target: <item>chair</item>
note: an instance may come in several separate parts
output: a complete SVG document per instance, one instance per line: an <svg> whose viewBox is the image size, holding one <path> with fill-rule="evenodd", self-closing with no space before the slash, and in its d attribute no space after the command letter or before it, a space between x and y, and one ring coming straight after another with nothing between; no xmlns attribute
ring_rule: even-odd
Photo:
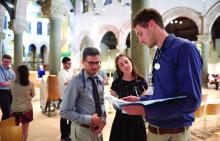
<svg viewBox="0 0 220 141"><path fill-rule="evenodd" d="M202 127L204 130L205 126L205 108L207 103L208 97L208 95L202 95L201 98L201 103L200 107L196 110L194 114L196 119L201 119L196 121L202 121L203 123Z"/></svg>
<svg viewBox="0 0 220 141"><path fill-rule="evenodd" d="M0 128L11 126L16 126L15 117L11 117L9 118L4 120L0 122Z"/></svg>
<svg viewBox="0 0 220 141"><path fill-rule="evenodd" d="M206 131L211 131L207 129L207 125L206 124L208 115L209 116L217 116L216 122L216 126L217 126L220 115L219 116L220 112L220 103L207 103L207 105L205 105L205 110L204 108L205 112L204 121L203 125L203 129L208 130Z"/></svg>
<svg viewBox="0 0 220 141"><path fill-rule="evenodd" d="M205 111L205 107L208 97L208 95L202 95L201 98L201 104L199 108L195 111L195 117L198 118L206 116L205 115L205 113L204 109Z"/></svg>
<svg viewBox="0 0 220 141"><path fill-rule="evenodd" d="M54 109L60 108L53 102L56 102L56 100L59 104L60 100L60 93L58 80L57 76L53 75L49 75L47 81L48 85L47 86L48 92L48 96L46 104L45 111L46 112L48 113L48 116L51 116L51 112L54 111L56 110ZM53 109L52 111L51 107L52 105Z"/></svg>
<svg viewBox="0 0 220 141"><path fill-rule="evenodd" d="M38 79L37 73L31 72L30 71L29 80L34 83L36 88L39 88L40 87L40 83Z"/></svg>
<svg viewBox="0 0 220 141"><path fill-rule="evenodd" d="M23 138L22 131L22 127L20 126L8 126L10 127L6 127L0 128L0 140L3 141L20 141L24 140L21 138Z"/></svg>
<svg viewBox="0 0 220 141"><path fill-rule="evenodd" d="M195 112L195 117L198 118L203 117L205 113L204 114L205 105L201 105Z"/></svg>

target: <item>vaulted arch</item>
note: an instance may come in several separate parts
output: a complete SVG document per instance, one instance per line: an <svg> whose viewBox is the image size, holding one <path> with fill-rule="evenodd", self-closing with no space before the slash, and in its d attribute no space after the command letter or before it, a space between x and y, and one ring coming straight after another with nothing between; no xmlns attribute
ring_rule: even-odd
<svg viewBox="0 0 220 141"><path fill-rule="evenodd" d="M166 12L163 14L163 18L164 24L165 26L169 24L169 22L179 17L185 17L190 19L195 22L198 28L199 32L200 35L203 31L202 24L202 18L199 12L197 12L194 10L190 8L182 7L177 7L172 9L171 9Z"/></svg>
<svg viewBox="0 0 220 141"><path fill-rule="evenodd" d="M114 26L110 25L105 25L107 26L103 26L99 31L99 33L97 39L95 43L95 46L100 47L101 41L104 35L108 32L112 32L115 36L118 42L119 37L119 33L118 29Z"/></svg>
<svg viewBox="0 0 220 141"><path fill-rule="evenodd" d="M129 34L131 31L131 21L130 20L126 22L125 22L121 29L119 34L119 38L118 49L122 50L127 48L126 42L129 35L130 38Z"/></svg>
<svg viewBox="0 0 220 141"><path fill-rule="evenodd" d="M214 6L210 8L204 18L204 33L211 33L211 30L213 25L216 20L220 15L220 2L217 2L217 3L213 5Z"/></svg>

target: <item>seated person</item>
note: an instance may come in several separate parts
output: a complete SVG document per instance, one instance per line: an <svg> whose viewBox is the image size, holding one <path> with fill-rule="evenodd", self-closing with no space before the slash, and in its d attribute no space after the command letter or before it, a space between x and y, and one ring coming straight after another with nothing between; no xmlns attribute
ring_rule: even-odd
<svg viewBox="0 0 220 141"><path fill-rule="evenodd" d="M43 66L44 65L40 65L39 69L38 70L38 78L42 78L43 76L44 74L45 76L45 72Z"/></svg>

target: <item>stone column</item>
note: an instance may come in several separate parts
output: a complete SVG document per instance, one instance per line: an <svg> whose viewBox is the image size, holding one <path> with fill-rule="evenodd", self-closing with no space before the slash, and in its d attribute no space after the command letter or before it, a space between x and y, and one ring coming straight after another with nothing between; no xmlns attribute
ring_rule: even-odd
<svg viewBox="0 0 220 141"><path fill-rule="evenodd" d="M0 32L0 65L2 62L2 53L3 49L2 51L3 40L5 39L5 33L4 32Z"/></svg>
<svg viewBox="0 0 220 141"><path fill-rule="evenodd" d="M27 22L25 20L13 19L12 23L12 27L14 32L14 67L12 68L16 68L18 66L23 64L23 32L26 28L27 26Z"/></svg>
<svg viewBox="0 0 220 141"><path fill-rule="evenodd" d="M2 42L5 38L4 28L5 14L6 11L4 7L0 4L0 65L2 62L2 46L3 42Z"/></svg>
<svg viewBox="0 0 220 141"><path fill-rule="evenodd" d="M134 62L135 66L137 67L138 71L139 72L143 75L148 82L149 82L149 61L150 59L149 48L139 43L138 39L134 31L132 31L131 34L131 57ZM131 3L132 11L132 18L131 16L132 20L135 14L141 9L148 6L148 1L144 0L140 0L137 2L136 0L132 0L132 5Z"/></svg>
<svg viewBox="0 0 220 141"><path fill-rule="evenodd" d="M208 75L208 49L210 45L211 39L211 35L209 34L204 34L196 36L198 37L198 40L201 44L201 52L203 61L203 65L202 78L202 85L203 87L207 87Z"/></svg>
<svg viewBox="0 0 220 141"><path fill-rule="evenodd" d="M57 75L60 69L60 65L61 49L61 20L54 17L51 17L50 20L50 43L49 60L49 68L50 74L52 74Z"/></svg>
<svg viewBox="0 0 220 141"><path fill-rule="evenodd" d="M53 0L45 2L42 7L42 11L45 15L49 16L50 22L50 40L49 47L50 45L49 52L49 73L53 75L57 75L60 70L61 58L61 29L62 19L66 17L63 16L67 16L68 12L68 9L64 7L66 5L62 2L66 2L64 1L56 0Z"/></svg>

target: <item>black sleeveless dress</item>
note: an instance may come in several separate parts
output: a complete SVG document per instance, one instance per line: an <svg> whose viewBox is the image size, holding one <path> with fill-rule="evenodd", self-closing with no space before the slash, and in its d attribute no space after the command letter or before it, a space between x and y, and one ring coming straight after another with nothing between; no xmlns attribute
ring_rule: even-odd
<svg viewBox="0 0 220 141"><path fill-rule="evenodd" d="M116 110L116 114L113 122L111 130L110 137L109 141L146 141L146 130L143 118L143 116L129 115L121 113L121 110L117 109L119 110ZM125 97L131 95L136 95L134 96L141 95L147 88L147 83L144 79L138 78L140 79L130 81L126 81L121 79L116 79L112 84L111 89L117 93L119 97L120 98Z"/></svg>

